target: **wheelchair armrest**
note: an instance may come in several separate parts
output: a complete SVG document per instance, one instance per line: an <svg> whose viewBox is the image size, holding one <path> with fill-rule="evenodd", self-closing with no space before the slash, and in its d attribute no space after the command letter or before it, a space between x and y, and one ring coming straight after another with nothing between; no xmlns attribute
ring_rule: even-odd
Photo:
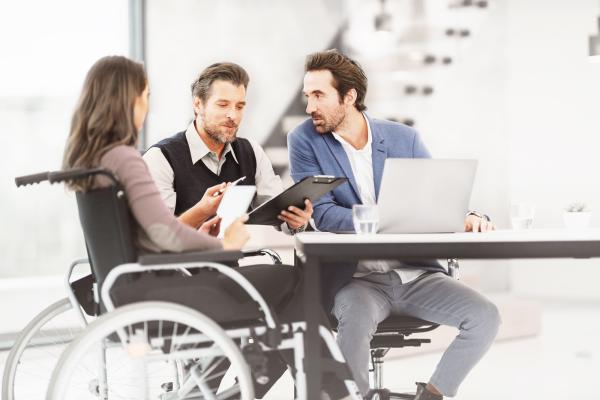
<svg viewBox="0 0 600 400"><path fill-rule="evenodd" d="M271 249L267 248L263 248L261 249L253 250L249 250L243 251L243 256L246 257L260 256L264 256L266 255L270 257L274 265L282 265L282 261L281 258L278 253Z"/></svg>
<svg viewBox="0 0 600 400"><path fill-rule="evenodd" d="M197 257L187 259L177 258L170 259L169 262L143 265L139 263L134 263L122 264L115 267L108 273L100 290L100 298L107 311L113 311L115 307L110 296L110 290L118 278L126 274L144 273L149 271L174 270L189 268L200 269L213 269L233 280L236 283L260 306L265 317L268 329L279 329L279 324L266 301L250 281L234 268L212 261L200 260L199 257L210 253L220 254L227 253L236 253L239 257L243 256L241 251L221 251L217 252L208 252L180 253L180 255L185 256L193 254ZM194 263L191 265L185 265L188 263Z"/></svg>
<svg viewBox="0 0 600 400"><path fill-rule="evenodd" d="M194 252L172 253L148 254L140 255L138 259L138 263L143 266L178 263L193 262L231 262L236 261L244 257L244 253L240 251L221 251L202 251Z"/></svg>

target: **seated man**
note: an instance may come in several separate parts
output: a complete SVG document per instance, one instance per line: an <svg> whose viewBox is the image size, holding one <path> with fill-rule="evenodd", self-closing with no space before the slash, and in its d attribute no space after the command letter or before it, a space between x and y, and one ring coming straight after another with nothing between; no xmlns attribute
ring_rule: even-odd
<svg viewBox="0 0 600 400"><path fill-rule="evenodd" d="M240 185L256 185L257 195L252 203L254 207L283 190L280 178L274 173L271 163L260 145L251 140L237 137L237 132L242 119L246 103L246 91L249 81L248 74L241 66L231 63L217 63L206 68L192 84L193 107L195 118L186 129L150 147L144 155L144 159L164 201L180 220L190 226L198 227L210 216L215 214L226 182L232 182L245 176ZM305 211L294 207L281 211L282 229L287 233L294 233L304 230L312 214L312 206L307 199Z"/></svg>
<svg viewBox="0 0 600 400"><path fill-rule="evenodd" d="M246 91L249 78L244 68L232 63L217 63L206 68L192 84L194 119L185 130L155 144L144 155L144 159L166 205L178 217L179 221L195 228L209 229L207 225L216 226L208 232L215 235L219 228L219 218L207 219L215 214L227 184L245 176L240 185L256 185L257 195L253 202L253 207L282 191L282 182L274 172L272 166L263 149L254 141L237 137L238 128L241 123L246 102ZM275 309L284 321L300 319L301 311L296 297L297 289L301 282L298 271L288 266L256 265L243 269L246 276L252 272L252 282L258 290ZM293 234L304 230L312 215L312 204L306 199L304 210L292 206L280 212L281 228L285 233ZM282 352L285 364L278 353L268 352L268 383L256 385L256 396L261 399L286 368L286 363L292 365L293 357L287 352ZM228 304L217 309L221 316L247 314L250 318L252 305L233 307ZM345 389L340 382L331 380L331 385L327 390L334 399L345 395ZM198 294L193 301L206 304L211 301ZM221 363L218 368L224 372L228 365ZM273 304L273 299L282 299L281 304Z"/></svg>
<svg viewBox="0 0 600 400"><path fill-rule="evenodd" d="M351 369L359 389L366 395L369 389L368 370L370 341L380 322L394 314L406 315L458 328L460 332L441 358L436 370L427 384L418 383L416 400L435 399L456 395L459 385L488 349L496 335L500 322L497 308L480 294L448 276L444 268L435 262L412 266L398 263L361 261L357 266L325 266L323 270L335 275L323 277L325 307L338 319L338 343ZM339 187L314 204L314 218L317 229L325 231L354 231L351 210L354 204L375 205L386 158L429 158L429 153L416 131L399 123L372 119L364 113L367 79L360 65L335 49L309 55L306 61L303 91L307 101L306 113L312 118L302 123L287 136L292 177L296 182L307 176L319 174L348 176L350 183ZM466 216L465 231L482 232L495 228L486 217L473 212Z"/></svg>

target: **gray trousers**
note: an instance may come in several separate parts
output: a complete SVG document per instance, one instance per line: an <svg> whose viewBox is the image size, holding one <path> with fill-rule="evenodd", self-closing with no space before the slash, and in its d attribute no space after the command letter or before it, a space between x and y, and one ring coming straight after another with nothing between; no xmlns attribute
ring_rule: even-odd
<svg viewBox="0 0 600 400"><path fill-rule="evenodd" d="M373 274L354 279L336 294L333 312L339 323L337 341L361 392L365 394L369 388L368 374L370 341L379 323L390 315L403 315L415 317L439 324L452 326L459 329L459 333L444 353L429 382L445 396L455 397L459 386L469 372L488 350L496 335L500 324L500 317L496 306L476 291L442 273L428 273L406 284L402 283L397 273L392 271L387 273Z"/></svg>

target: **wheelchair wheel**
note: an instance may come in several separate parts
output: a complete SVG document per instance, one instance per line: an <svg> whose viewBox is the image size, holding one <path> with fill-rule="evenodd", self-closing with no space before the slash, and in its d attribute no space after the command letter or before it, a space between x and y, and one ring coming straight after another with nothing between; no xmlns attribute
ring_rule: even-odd
<svg viewBox="0 0 600 400"><path fill-rule="evenodd" d="M83 329L83 324L72 310L72 306L68 299L64 298L49 306L32 319L22 331L10 351L5 364L2 383L2 400L15 400L40 399L44 397L50 381L51 374L61 354L67 346Z"/></svg>
<svg viewBox="0 0 600 400"><path fill-rule="evenodd" d="M64 351L53 372L46 400L121 399L235 399L250 400L254 398L253 384L249 368L240 350L223 329L208 317L190 308L168 302L140 302L121 307L97 319ZM231 365L228 371L218 366L228 361Z"/></svg>

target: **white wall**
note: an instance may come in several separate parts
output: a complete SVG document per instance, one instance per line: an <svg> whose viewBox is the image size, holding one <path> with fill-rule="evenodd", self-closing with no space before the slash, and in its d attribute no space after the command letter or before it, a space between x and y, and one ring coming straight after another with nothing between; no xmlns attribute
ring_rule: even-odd
<svg viewBox="0 0 600 400"><path fill-rule="evenodd" d="M185 128L192 117L190 84L206 66L218 61L231 61L241 64L248 72L251 78L247 97L248 103L240 130L240 136L251 137L261 142L266 139L301 84L305 57L308 53L324 49L338 30L341 18L341 1L335 0L322 1L318 0L288 1L254 0L201 1L193 0L178 1L176 8L171 2L155 1L148 2L148 68L152 94L147 145L150 145Z"/></svg>
<svg viewBox="0 0 600 400"><path fill-rule="evenodd" d="M492 215L500 228L509 228L510 202L527 201L537 205L535 228L562 228L561 211L570 202L583 201L595 211L592 226L600 226L600 187L597 182L600 171L600 111L600 64L590 64L587 59L587 36L595 33L600 4L597 0L495 0L487 12L456 13L456 20L448 19L448 12L438 12L443 6L428 1L426 24L472 28L472 36L454 46L440 47L440 41L430 41L429 48L435 52L450 52L456 61L451 66L427 72L409 71L405 79L433 83L436 92L429 98L405 98L394 103L396 115L416 117L417 127L433 154L439 158L478 158L479 164L471 205ZM518 260L510 262L462 262L467 271L480 271L481 284L485 289L497 290L509 288L518 293L551 297L600 298L596 283L600 278L600 260ZM372 107L371 112L383 117L395 111Z"/></svg>
<svg viewBox="0 0 600 400"><path fill-rule="evenodd" d="M128 54L127 3L121 0L80 2L76 0L24 0L16 2L2 2L0 12L0 137L4 144L0 172L0 207L2 211L0 237L0 278L20 276L37 276L63 274L72 260L85 256L85 248L77 215L74 197L61 186L44 184L16 189L13 177L45 171L59 169L73 111L87 72L95 61L108 54Z"/></svg>
<svg viewBox="0 0 600 400"><path fill-rule="evenodd" d="M444 2L427 2L428 7L422 21L415 21L405 18L399 34L401 38L406 36L411 24L417 23L421 26L413 30L412 37L419 34L419 29L433 34L423 35L422 44L406 40L403 51L418 51L427 50L438 57L451 55L453 63L447 66L415 67L381 75L381 69L377 62L363 60L370 84L367 102L371 115L384 118L393 116L415 118L415 126L435 158L471 158L479 161L470 208L488 213L500 227L508 227L507 209L509 181L507 120L506 5L497 1L490 9L449 11ZM460 266L465 274L477 280L477 286L488 291L508 290L510 282L507 261L463 261ZM403 96L402 84L432 85L434 92L431 96ZM471 37L456 41L444 36L443 31L449 27L471 29ZM396 78L399 86L395 94L390 90L391 80ZM363 18L363 27L368 21L362 12L356 18ZM397 43L398 39L386 38L392 43ZM379 45L379 50L385 51L386 45ZM406 8L403 13L411 13ZM383 96L384 101L376 101Z"/></svg>
<svg viewBox="0 0 600 400"><path fill-rule="evenodd" d="M510 139L509 159L510 173L510 199L528 201L536 205L535 227L545 228L562 226L561 213L566 204L576 201L585 201L594 212L592 226L600 227L600 64L590 64L587 59L587 38L597 30L596 23L600 10L600 3L596 0L565 1L561 0L508 0L508 45L507 60L509 73L508 88L508 132ZM597 283L600 279L600 261L554 260L550 262L544 261L512 262L512 286L517 292L556 296L600 298Z"/></svg>
<svg viewBox="0 0 600 400"><path fill-rule="evenodd" d="M434 85L435 92L427 102L427 117L416 122L433 155L438 158L473 158L478 160L478 168L470 204L471 208L489 214L500 228L508 228L509 169L508 162L509 138L507 134L507 104L506 25L507 17L505 4L496 1L490 8L457 20L450 26L471 28L471 37L463 40L452 50L453 64L437 73ZM480 288L489 291L510 290L509 261L464 261L460 264L464 273L477 274Z"/></svg>

